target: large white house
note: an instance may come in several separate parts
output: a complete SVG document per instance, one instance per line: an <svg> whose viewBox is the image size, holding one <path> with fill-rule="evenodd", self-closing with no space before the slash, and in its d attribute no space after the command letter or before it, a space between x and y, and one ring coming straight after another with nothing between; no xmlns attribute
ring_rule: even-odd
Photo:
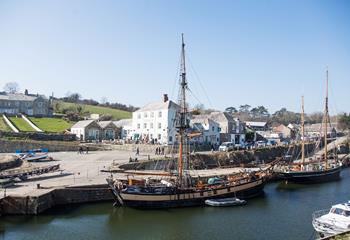
<svg viewBox="0 0 350 240"><path fill-rule="evenodd" d="M133 113L132 120L133 131L132 135L133 140L140 140L146 142L154 142L164 144L173 144L176 140L176 125L175 121L176 113L179 107L176 103L168 99L167 95L165 94L163 100L159 102L150 103L141 108Z"/></svg>

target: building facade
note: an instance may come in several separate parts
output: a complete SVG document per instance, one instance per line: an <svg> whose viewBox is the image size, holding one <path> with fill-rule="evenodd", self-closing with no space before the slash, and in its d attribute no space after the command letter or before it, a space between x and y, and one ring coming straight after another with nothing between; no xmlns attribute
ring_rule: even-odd
<svg viewBox="0 0 350 240"><path fill-rule="evenodd" d="M119 135L116 137L125 140L132 140L133 130L132 123L132 119L122 119L118 121L114 121L114 123L120 130L120 135Z"/></svg>
<svg viewBox="0 0 350 240"><path fill-rule="evenodd" d="M120 129L111 121L99 121L98 123L101 128L100 135L100 139L103 140L113 140L117 138L120 134L118 130Z"/></svg>
<svg viewBox="0 0 350 240"><path fill-rule="evenodd" d="M221 131L219 123L216 122L207 117L203 118L194 116L193 117L190 122L190 124L192 131L192 135L191 133L190 136L190 141L194 143L203 144L215 145L219 145L220 141L220 131ZM193 136L192 138L191 135Z"/></svg>
<svg viewBox="0 0 350 240"><path fill-rule="evenodd" d="M0 113L4 113L12 115L18 114L22 113L28 116L52 116L52 110L50 107L50 102L45 96L36 94L29 94L27 89L24 94L20 93L12 93L0 92Z"/></svg>
<svg viewBox="0 0 350 240"><path fill-rule="evenodd" d="M132 140L137 140L148 143L172 144L176 142L176 125L175 120L179 107L176 103L168 99L167 95L164 95L163 101L151 103L146 105L133 113L132 122Z"/></svg>

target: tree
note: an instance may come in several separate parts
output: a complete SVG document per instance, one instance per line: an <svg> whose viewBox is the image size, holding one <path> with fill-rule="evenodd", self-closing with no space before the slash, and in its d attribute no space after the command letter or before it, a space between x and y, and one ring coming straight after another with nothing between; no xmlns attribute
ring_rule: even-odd
<svg viewBox="0 0 350 240"><path fill-rule="evenodd" d="M104 105L108 102L107 96L106 98L105 96L101 98L101 104Z"/></svg>
<svg viewBox="0 0 350 240"><path fill-rule="evenodd" d="M227 107L225 110L225 112L232 113L230 114L237 113L238 112L236 108L234 107Z"/></svg>
<svg viewBox="0 0 350 240"><path fill-rule="evenodd" d="M258 113L259 113L261 117L265 117L269 116L269 114L268 109L263 106L258 106L257 109L258 109Z"/></svg>
<svg viewBox="0 0 350 240"><path fill-rule="evenodd" d="M66 97L63 100L67 102L78 103L81 98L81 95L78 93L72 93L68 92Z"/></svg>
<svg viewBox="0 0 350 240"><path fill-rule="evenodd" d="M239 108L239 112L244 113L249 113L251 106L247 104L243 105L240 105Z"/></svg>
<svg viewBox="0 0 350 240"><path fill-rule="evenodd" d="M271 120L273 124L274 122L282 124L287 125L290 123L299 123L301 118L301 117L300 113L296 113L289 111L285 108L281 108L281 109L272 114L272 118Z"/></svg>
<svg viewBox="0 0 350 240"><path fill-rule="evenodd" d="M259 117L259 109L256 107L255 107L251 109L250 112L251 117L255 119L255 118Z"/></svg>
<svg viewBox="0 0 350 240"><path fill-rule="evenodd" d="M339 117L338 120L337 124L340 129L343 130L350 129L350 114L347 114L345 113Z"/></svg>
<svg viewBox="0 0 350 240"><path fill-rule="evenodd" d="M56 101L55 101L53 105L54 111L54 112L59 113L61 110L61 106L60 102Z"/></svg>
<svg viewBox="0 0 350 240"><path fill-rule="evenodd" d="M205 108L203 104L199 104L195 105L192 111L192 114L195 115L199 115L204 113L204 110Z"/></svg>
<svg viewBox="0 0 350 240"><path fill-rule="evenodd" d="M17 93L19 90L19 84L16 82L9 82L5 84L4 88L3 88L5 92L10 93Z"/></svg>
<svg viewBox="0 0 350 240"><path fill-rule="evenodd" d="M321 112L314 112L316 113L308 114L306 117L306 121L311 124L317 123L321 123L323 119L323 115L325 115Z"/></svg>

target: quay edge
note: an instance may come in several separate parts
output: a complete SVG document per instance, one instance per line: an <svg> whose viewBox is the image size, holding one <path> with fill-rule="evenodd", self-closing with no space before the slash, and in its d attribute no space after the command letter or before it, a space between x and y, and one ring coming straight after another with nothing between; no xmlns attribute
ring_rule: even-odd
<svg viewBox="0 0 350 240"><path fill-rule="evenodd" d="M60 205L64 205L80 203L85 203L107 201L111 201L114 199L112 194L107 184L99 185L80 186L59 188L45 189L37 189L32 195L20 196L17 195L13 196L7 196L0 199L0 215L36 215L41 213L55 206Z"/></svg>

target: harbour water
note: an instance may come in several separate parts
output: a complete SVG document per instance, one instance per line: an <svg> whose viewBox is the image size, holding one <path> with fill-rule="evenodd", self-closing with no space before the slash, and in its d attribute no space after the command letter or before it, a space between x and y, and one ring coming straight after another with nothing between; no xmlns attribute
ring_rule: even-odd
<svg viewBox="0 0 350 240"><path fill-rule="evenodd" d="M36 240L43 239L62 239L66 240L71 239L172 239L238 239L242 240L255 239L282 239L286 240L303 239L314 239L311 221L313 211L328 208L333 204L350 200L350 168L341 171L341 181L314 185L300 185L277 182L266 185L264 196L249 200L246 206L224 208L202 207L162 210L139 210L127 208L114 208L110 202L106 203L85 204L80 206L58 207L38 216L1 216L0 221L0 239L9 240L16 239Z"/></svg>

